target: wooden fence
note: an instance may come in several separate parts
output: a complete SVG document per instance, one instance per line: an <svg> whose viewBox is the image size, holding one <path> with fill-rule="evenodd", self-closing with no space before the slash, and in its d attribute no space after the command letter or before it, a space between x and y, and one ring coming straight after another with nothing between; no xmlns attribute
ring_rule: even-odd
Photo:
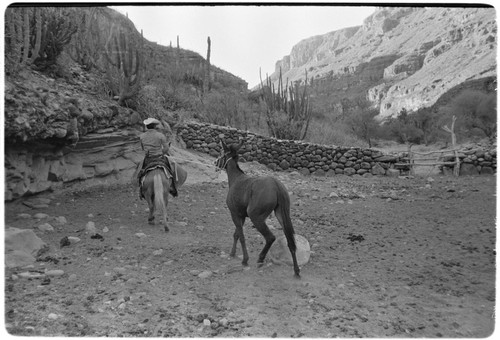
<svg viewBox="0 0 500 340"><path fill-rule="evenodd" d="M411 149L412 145L409 143L407 152L408 156L408 163L396 163L395 168L400 170L407 171L412 175L415 175L415 166L438 166L453 165L453 172L454 176L459 176L460 166L459 150L456 145L456 136L454 132L456 117L453 115L451 127L446 125L442 127L444 131L451 133L452 148L447 150L442 150L423 152L412 151ZM444 161L444 159L448 159L451 154L454 158L454 161ZM428 158L417 157L415 156L428 156ZM431 155L438 155L430 159Z"/></svg>

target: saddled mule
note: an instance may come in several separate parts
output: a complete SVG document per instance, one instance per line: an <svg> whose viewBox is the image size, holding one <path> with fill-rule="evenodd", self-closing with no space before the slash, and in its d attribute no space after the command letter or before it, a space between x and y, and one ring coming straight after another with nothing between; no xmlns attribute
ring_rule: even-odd
<svg viewBox="0 0 500 340"><path fill-rule="evenodd" d="M242 147L243 141L236 145L227 146L225 142L221 141L223 153L216 161L216 167L227 171L229 187L226 202L231 214L232 219L236 227L233 238L233 245L229 256L234 257L236 252L237 242L240 241L243 253L242 265L248 265L248 255L243 231L243 227L246 217L250 218L254 226L265 238L265 245L258 258L258 265L262 265L269 250L276 238L265 223L268 216L274 211L277 218L283 229L293 261L295 277L300 277L300 271L296 257L296 246L293 227L290 216L290 198L284 185L278 180L272 176L260 177L248 177L241 169L238 164L238 150Z"/></svg>
<svg viewBox="0 0 500 340"><path fill-rule="evenodd" d="M167 224L167 207L170 183L170 179L167 178L165 171L163 167L157 167L146 172L142 186L142 192L149 206L149 215L148 220L149 224L154 224L155 215L155 210L158 210L161 214L165 232L169 231Z"/></svg>

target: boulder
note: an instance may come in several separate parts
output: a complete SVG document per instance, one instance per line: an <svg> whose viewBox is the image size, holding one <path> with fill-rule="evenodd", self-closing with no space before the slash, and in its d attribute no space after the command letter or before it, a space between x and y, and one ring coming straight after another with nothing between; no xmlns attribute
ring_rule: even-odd
<svg viewBox="0 0 500 340"><path fill-rule="evenodd" d="M460 170L459 175L462 176L467 176L478 175L479 173L478 169L477 168L474 164L470 163L462 163L460 167Z"/></svg>
<svg viewBox="0 0 500 340"><path fill-rule="evenodd" d="M27 266L35 262L35 258L47 250L48 250L47 244L40 239L32 230L15 228L10 227L5 230L5 265L10 268Z"/></svg>
<svg viewBox="0 0 500 340"><path fill-rule="evenodd" d="M278 264L284 264L293 265L292 257L288 247L286 237L282 235L275 240L269 251L270 258L273 263ZM306 238L300 235L295 234L296 250L296 256L299 267L309 262L311 252L309 243Z"/></svg>
<svg viewBox="0 0 500 340"><path fill-rule="evenodd" d="M387 169L386 174L387 176L392 177L399 177L400 173L400 171L399 170L390 168L391 169Z"/></svg>
<svg viewBox="0 0 500 340"><path fill-rule="evenodd" d="M385 175L386 171L379 163L375 163L372 167L371 172L373 175Z"/></svg>

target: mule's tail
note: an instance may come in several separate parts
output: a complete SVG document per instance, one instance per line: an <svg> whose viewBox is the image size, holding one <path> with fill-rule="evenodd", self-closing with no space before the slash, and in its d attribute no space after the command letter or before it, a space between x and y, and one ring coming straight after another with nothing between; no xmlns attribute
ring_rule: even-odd
<svg viewBox="0 0 500 340"><path fill-rule="evenodd" d="M154 188L154 205L156 209L160 212L162 216L164 216L166 212L166 208L164 198L164 191L162 179L160 173L155 173L153 180Z"/></svg>
<svg viewBox="0 0 500 340"><path fill-rule="evenodd" d="M287 192L285 187L280 183L278 183L278 204L277 209L283 220L283 229L290 251L295 252L296 250L296 246L294 234L295 234L290 215L290 199Z"/></svg>
<svg viewBox="0 0 500 340"><path fill-rule="evenodd" d="M296 253L297 248L295 240L295 232L292 223L290 215L290 199L287 191L283 184L276 180L278 187L278 202L275 213L277 213L281 216L283 229L292 258L293 262L295 277L300 278L300 269L297 262Z"/></svg>

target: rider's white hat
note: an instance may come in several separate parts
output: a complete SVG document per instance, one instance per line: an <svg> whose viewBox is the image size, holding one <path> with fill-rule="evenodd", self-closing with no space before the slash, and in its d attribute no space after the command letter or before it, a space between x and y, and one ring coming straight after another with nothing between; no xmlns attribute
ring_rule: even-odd
<svg viewBox="0 0 500 340"><path fill-rule="evenodd" d="M147 125L145 126L152 124L160 124L159 120L150 117L143 121L144 125Z"/></svg>

